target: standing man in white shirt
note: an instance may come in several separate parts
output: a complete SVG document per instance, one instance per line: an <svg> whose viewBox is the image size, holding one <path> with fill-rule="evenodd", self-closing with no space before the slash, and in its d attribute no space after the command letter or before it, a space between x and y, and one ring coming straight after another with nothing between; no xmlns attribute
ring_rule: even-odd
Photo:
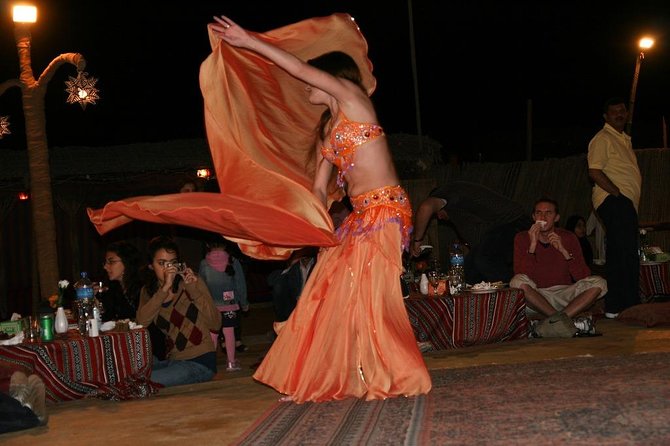
<svg viewBox="0 0 670 446"><path fill-rule="evenodd" d="M624 100L620 98L611 98L604 104L604 127L593 137L588 148L588 173L594 184L592 198L594 208L603 222L606 230L606 274L609 290L605 298L605 316L614 319L622 310L639 303L638 210L641 187L641 176L631 139L624 131L628 113Z"/></svg>

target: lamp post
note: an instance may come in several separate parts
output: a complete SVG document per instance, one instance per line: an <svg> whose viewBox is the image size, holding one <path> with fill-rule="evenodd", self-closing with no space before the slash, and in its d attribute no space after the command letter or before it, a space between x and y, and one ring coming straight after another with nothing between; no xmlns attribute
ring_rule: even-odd
<svg viewBox="0 0 670 446"><path fill-rule="evenodd" d="M13 17L15 24L15 38L19 57L20 75L18 79L11 79L0 84L0 96L9 88L16 87L21 88L30 178L30 193L33 231L35 247L33 251L36 255L40 294L43 300L56 292L59 278L55 224L45 120L44 101L47 86L58 68L65 63L69 63L77 67L80 72L84 69L86 62L82 55L77 53L64 53L53 59L36 81L31 65L31 45L30 24L37 21L37 7L22 5L13 7ZM33 289L33 309L36 309L37 292Z"/></svg>
<svg viewBox="0 0 670 446"><path fill-rule="evenodd" d="M638 44L640 51L636 61L636 63L630 97L628 111L628 121L626 125L625 130L628 135L631 135L633 114L636 94L637 86L641 64L641 63L645 56L645 51L651 48L654 44L654 39L649 37L643 37Z"/></svg>

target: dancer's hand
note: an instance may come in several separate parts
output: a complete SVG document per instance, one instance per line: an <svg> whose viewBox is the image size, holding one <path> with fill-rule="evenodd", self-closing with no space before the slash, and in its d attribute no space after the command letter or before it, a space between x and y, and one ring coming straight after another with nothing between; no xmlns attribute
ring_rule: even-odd
<svg viewBox="0 0 670 446"><path fill-rule="evenodd" d="M247 48L249 47L249 43L252 39L250 35L241 27L225 16L221 15L220 17L214 16L213 18L218 23L210 25L215 35L227 43L233 46Z"/></svg>

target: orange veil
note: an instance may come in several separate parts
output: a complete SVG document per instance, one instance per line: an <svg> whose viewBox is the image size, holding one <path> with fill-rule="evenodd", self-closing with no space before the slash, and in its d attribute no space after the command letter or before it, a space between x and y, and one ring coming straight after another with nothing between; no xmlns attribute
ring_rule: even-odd
<svg viewBox="0 0 670 446"><path fill-rule="evenodd" d="M222 43L208 30L213 53L200 66L200 85L204 100L204 111L206 130L220 193L191 193L136 197L109 203L99 210L88 209L89 218L99 233L103 234L134 219L158 223L167 223L194 227L218 233L237 243L245 254L262 259L279 259L288 257L292 250L305 246L333 246L337 243L328 211L311 192L315 127L324 108L309 104L304 84L258 54ZM372 74L372 65L367 57L367 44L352 17L346 14L334 14L330 16L310 19L257 35L305 60L336 50L346 52L358 62L369 95L374 90L376 81Z"/></svg>

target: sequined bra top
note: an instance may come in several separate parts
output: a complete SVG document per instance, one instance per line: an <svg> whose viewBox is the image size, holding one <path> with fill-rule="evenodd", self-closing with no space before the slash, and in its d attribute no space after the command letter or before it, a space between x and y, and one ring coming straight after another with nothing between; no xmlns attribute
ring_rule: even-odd
<svg viewBox="0 0 670 446"><path fill-rule="evenodd" d="M344 176L354 165L354 156L355 152L358 147L385 134L381 125L351 121L340 111L339 116L339 122L331 132L329 147L322 146L321 151L323 157L338 168L337 182L338 186L343 187L345 183Z"/></svg>

